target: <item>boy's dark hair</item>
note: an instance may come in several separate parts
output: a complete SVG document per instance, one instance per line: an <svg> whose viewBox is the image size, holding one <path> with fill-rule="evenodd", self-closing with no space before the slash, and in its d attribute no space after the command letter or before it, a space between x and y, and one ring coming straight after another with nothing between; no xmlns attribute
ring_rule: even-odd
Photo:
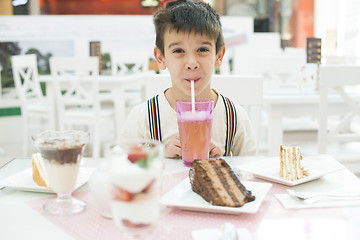
<svg viewBox="0 0 360 240"><path fill-rule="evenodd" d="M165 31L181 31L189 33L193 32L194 33L205 34L216 40L216 51L217 53L224 44L222 29L219 15L215 11L210 5L202 1L190 0L175 0L167 3L166 7L156 12L153 17L156 33L156 45L164 56L164 37Z"/></svg>

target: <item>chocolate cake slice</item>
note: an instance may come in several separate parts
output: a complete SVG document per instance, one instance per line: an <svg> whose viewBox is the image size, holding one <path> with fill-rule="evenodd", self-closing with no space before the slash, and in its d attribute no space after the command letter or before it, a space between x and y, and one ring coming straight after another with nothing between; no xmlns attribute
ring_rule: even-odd
<svg viewBox="0 0 360 240"><path fill-rule="evenodd" d="M252 195L251 191L248 191L238 178L224 159L210 159L206 160L195 160L192 164L189 174L192 190L212 205L232 207L240 207L247 203L255 200L255 196Z"/></svg>

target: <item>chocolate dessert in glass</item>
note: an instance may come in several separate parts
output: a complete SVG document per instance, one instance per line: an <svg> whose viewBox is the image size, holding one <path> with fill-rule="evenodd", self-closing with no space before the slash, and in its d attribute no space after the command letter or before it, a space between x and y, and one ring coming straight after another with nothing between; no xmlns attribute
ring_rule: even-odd
<svg viewBox="0 0 360 240"><path fill-rule="evenodd" d="M72 193L75 187L79 172L81 162L82 154L89 140L89 133L78 131L46 131L32 137L36 147L39 151L42 157L45 169L47 173L51 189L57 194L57 198L46 203L43 206L46 211L53 214L66 215L80 212L85 209L86 203L73 198Z"/></svg>

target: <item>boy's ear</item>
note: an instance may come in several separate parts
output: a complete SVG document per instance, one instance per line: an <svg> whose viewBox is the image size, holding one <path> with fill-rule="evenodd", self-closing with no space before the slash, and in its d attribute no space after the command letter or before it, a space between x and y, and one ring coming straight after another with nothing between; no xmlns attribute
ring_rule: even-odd
<svg viewBox="0 0 360 240"><path fill-rule="evenodd" d="M164 56L163 55L158 47L155 47L154 50L154 55L156 60L158 64L160 69L163 70L167 69L166 68L166 65L164 60Z"/></svg>
<svg viewBox="0 0 360 240"><path fill-rule="evenodd" d="M221 66L222 62L225 52L226 48L225 50L225 46L222 46L216 55L215 67L219 68Z"/></svg>

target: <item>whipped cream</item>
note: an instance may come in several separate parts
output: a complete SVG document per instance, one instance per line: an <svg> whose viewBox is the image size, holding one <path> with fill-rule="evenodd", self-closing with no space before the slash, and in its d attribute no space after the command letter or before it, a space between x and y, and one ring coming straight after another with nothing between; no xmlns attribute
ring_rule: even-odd
<svg viewBox="0 0 360 240"><path fill-rule="evenodd" d="M158 220L160 212L160 206L159 202L160 194L160 185L162 173L162 167L160 159L154 159L147 168L143 168L136 164L129 161L126 154L125 154L120 157L118 156L111 159L111 168L109 171L110 179L113 185L134 194L130 201L124 201L112 200L112 215L115 220L115 223L120 224L121 220L127 220L134 224L153 224ZM144 192L145 188L151 184L150 190Z"/></svg>
<svg viewBox="0 0 360 240"><path fill-rule="evenodd" d="M195 121L195 122L198 121L200 122L205 121L207 120L210 121L212 120L211 112L207 111L194 111L196 112L189 111L185 111L187 112L182 112L179 118L180 121L186 121L184 122Z"/></svg>
<svg viewBox="0 0 360 240"><path fill-rule="evenodd" d="M134 224L152 224L156 223L159 217L160 211L160 205L159 201L160 193L156 191L151 191L148 193L142 193L135 195L133 199L129 202L123 201L112 201L112 210L113 218L118 222L122 220L127 220ZM159 184L159 182L155 182L154 184ZM154 186L154 188L158 188L158 186Z"/></svg>
<svg viewBox="0 0 360 240"><path fill-rule="evenodd" d="M161 161L155 161L150 164L148 168L143 168L135 163L131 163L127 158L126 154L120 157L110 159L112 162L110 172L110 178L112 183L121 188L131 193L139 193L157 176L161 175Z"/></svg>

